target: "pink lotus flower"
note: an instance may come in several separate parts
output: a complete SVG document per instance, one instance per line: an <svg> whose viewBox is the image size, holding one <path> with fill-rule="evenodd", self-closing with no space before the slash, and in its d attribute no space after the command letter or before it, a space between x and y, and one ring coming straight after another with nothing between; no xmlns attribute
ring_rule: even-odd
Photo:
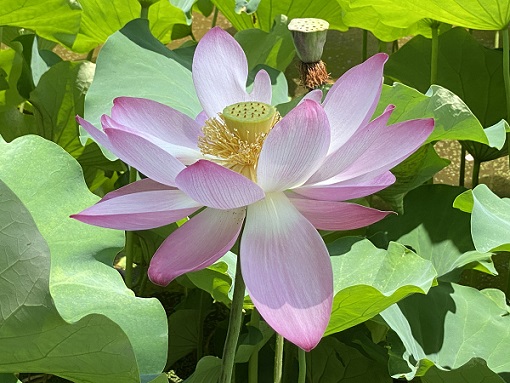
<svg viewBox="0 0 510 383"><path fill-rule="evenodd" d="M226 253L237 240L244 222L240 253L242 271L250 297L263 317L278 333L305 350L313 349L321 339L330 318L333 294L332 268L326 246L316 229L343 230L359 228L377 222L389 213L343 201L372 194L392 184L395 179L389 170L407 157L423 143L433 129L432 119L417 120L386 126L392 107L370 122L381 92L383 66L388 56L379 54L347 72L331 89L321 106L321 91L311 92L303 102L281 119L271 105L271 86L268 74L262 70L256 75L252 93L245 91L248 69L245 55L235 40L220 28L213 28L198 44L193 63L193 79L197 94L204 111L195 120L169 107L147 99L122 97L115 100L110 116L102 115L102 131L79 117L79 122L96 141L148 177L108 194L99 203L72 217L89 224L123 230L144 230L175 222L206 207L169 236L154 255L149 268L149 277L154 283L165 285L180 275L210 266Z"/></svg>

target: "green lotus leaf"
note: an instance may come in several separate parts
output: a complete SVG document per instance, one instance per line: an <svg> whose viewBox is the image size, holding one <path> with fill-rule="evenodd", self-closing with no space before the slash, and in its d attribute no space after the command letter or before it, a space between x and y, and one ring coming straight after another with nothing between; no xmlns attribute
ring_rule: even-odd
<svg viewBox="0 0 510 383"><path fill-rule="evenodd" d="M389 340L391 345L390 373L394 377L404 377L409 380L416 375L424 375L429 368L433 366L443 370L454 370L462 367L474 358L482 358L493 372L507 375L510 371L510 361L507 356L507 351L510 346L510 319L508 306L503 308L492 299L480 291L470 287L454 284L442 283L430 290L426 296L418 294L409 297L384 311L380 314L398 336Z"/></svg>
<svg viewBox="0 0 510 383"><path fill-rule="evenodd" d="M477 186L471 191L467 191L456 198L453 206L465 212L471 213L471 233L475 247L479 252L496 251L510 251L510 198L498 198L486 185L482 184Z"/></svg>
<svg viewBox="0 0 510 383"><path fill-rule="evenodd" d="M368 228L368 236L378 247L387 247L391 240L400 243L413 250L420 256L432 262L439 277L456 279L460 274L462 267L471 264L479 264L489 273L496 274L491 258L491 254L476 251L470 234L470 227L469 216L453 207L453 200L466 189L445 185L425 185L410 191L404 199L404 215L390 216ZM459 269L453 275L445 276L456 269Z"/></svg>
<svg viewBox="0 0 510 383"><path fill-rule="evenodd" d="M370 319L394 303L413 293L419 293L426 294L429 289L435 282L436 272L430 262L418 256L400 244L391 243L388 250L377 249L368 239L353 243L353 237L345 237L328 244L333 267L334 283L334 298L331 318L325 335L338 332Z"/></svg>
<svg viewBox="0 0 510 383"><path fill-rule="evenodd" d="M59 146L38 136L24 136L9 143L0 142L0 177L23 202L32 215L51 252L51 263L50 290L53 301L60 315L66 322L76 322L90 314L101 314L113 321L126 333L132 346L142 375L152 375L161 372L166 362L167 342L167 324L165 312L158 300L137 298L125 285L119 273L112 267L113 259L124 243L124 232L117 231L87 225L68 217L72 214L77 213L97 202L98 197L90 193L85 185L79 164Z"/></svg>
<svg viewBox="0 0 510 383"><path fill-rule="evenodd" d="M107 383L113 380L120 383L134 383L140 380L134 352L127 336L118 325L104 315L96 314L89 314L76 321L65 321L56 309L50 294L50 248L39 231L33 218L21 200L0 180L0 247L2 256L0 260L0 305L2 309L0 315L0 360L0 372L34 371L58 375L78 383L94 382L99 383ZM18 381L12 376L1 374L1 381Z"/></svg>

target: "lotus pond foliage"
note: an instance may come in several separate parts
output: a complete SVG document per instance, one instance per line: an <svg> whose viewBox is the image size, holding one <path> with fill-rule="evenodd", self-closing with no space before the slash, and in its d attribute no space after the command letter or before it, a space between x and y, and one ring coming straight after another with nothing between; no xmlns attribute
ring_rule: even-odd
<svg viewBox="0 0 510 383"><path fill-rule="evenodd" d="M509 143L510 89L510 6L506 0L427 1L301 0L114 0L108 3L89 0L0 0L0 382L150 383L177 382L197 383L442 382L510 382L510 199ZM503 172L487 173L486 163L503 165Z"/></svg>

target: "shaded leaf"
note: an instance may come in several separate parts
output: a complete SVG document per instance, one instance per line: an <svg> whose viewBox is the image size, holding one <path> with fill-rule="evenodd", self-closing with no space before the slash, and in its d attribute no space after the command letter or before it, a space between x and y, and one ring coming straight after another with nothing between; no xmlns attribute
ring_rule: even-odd
<svg viewBox="0 0 510 383"><path fill-rule="evenodd" d="M184 381L184 383L217 383L220 376L221 368L221 359L211 356L206 356L198 361L195 371L189 378Z"/></svg>
<svg viewBox="0 0 510 383"><path fill-rule="evenodd" d="M486 361L489 368L496 373L510 373L510 361L507 356L507 351L510 346L510 316L507 309L503 310L493 300L474 288L453 284L443 283L433 289L426 295L414 295L409 297L381 313L382 317L398 335L402 343L400 346L395 338L391 346L394 357L389 364L391 375L395 377L405 377L409 380L417 374L422 375L433 365L444 370L454 370L461 367L474 358L480 358ZM405 362L398 363L397 357Z"/></svg>
<svg viewBox="0 0 510 383"><path fill-rule="evenodd" d="M368 358L359 351L342 343L334 337L327 337L321 341L317 347L310 352L306 354L307 362L307 376L310 382L317 383L323 382L334 383L361 383L365 382L382 383L391 383L392 379L387 375L387 367Z"/></svg>
<svg viewBox="0 0 510 383"><path fill-rule="evenodd" d="M396 241L415 251L420 256L431 261L439 276L443 277L455 269L463 267L471 263L477 263L481 262L488 271L496 273L491 261L490 254L474 251L474 246L470 234L469 216L453 208L453 202L457 195L463 192L464 188L445 185L424 185L408 193L404 200L404 214L399 216L390 216L379 222L369 227L368 232L372 241L379 247L385 247L392 241Z"/></svg>
<svg viewBox="0 0 510 383"><path fill-rule="evenodd" d="M295 50L291 34L287 27L288 21L286 16L280 16L275 18L275 23L270 32L266 32L259 29L255 29L241 30L234 36L246 53L248 61L249 71L259 64L263 64L283 72L293 60L295 54Z"/></svg>

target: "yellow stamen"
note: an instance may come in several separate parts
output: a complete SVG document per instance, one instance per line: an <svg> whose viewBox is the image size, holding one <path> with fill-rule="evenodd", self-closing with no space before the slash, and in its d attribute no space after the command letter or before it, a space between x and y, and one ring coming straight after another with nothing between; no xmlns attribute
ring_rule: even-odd
<svg viewBox="0 0 510 383"><path fill-rule="evenodd" d="M268 133L279 119L279 115L274 107L266 104L255 102L245 102L228 106L218 117L208 119L202 129L205 136L199 138L198 146L203 154L214 156L214 161L251 179L256 182L256 166L263 143Z"/></svg>

